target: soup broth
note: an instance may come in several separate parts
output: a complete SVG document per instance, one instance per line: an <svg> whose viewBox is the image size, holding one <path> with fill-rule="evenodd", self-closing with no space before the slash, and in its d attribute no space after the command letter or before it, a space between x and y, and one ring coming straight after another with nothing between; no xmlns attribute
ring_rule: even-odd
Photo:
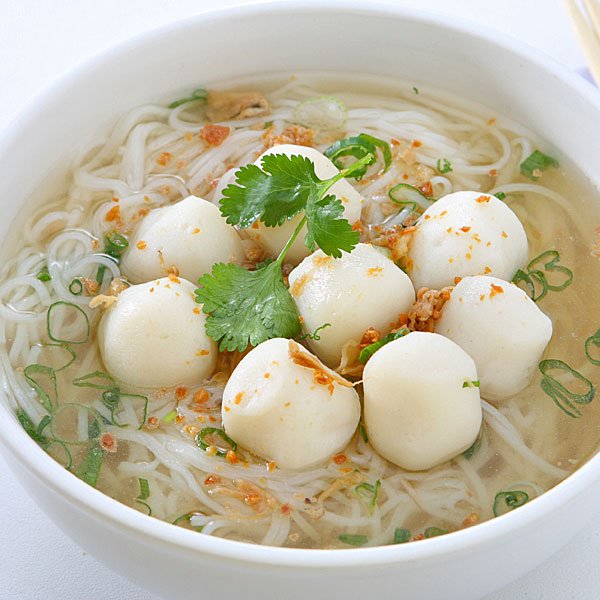
<svg viewBox="0 0 600 600"><path fill-rule="evenodd" d="M306 74L216 85L209 89L259 89L271 106L269 113L220 122L229 132L217 146L206 139L203 95L169 108L167 101L136 108L120 118L108 136L80 155L61 192L47 197L42 189L23 212L20 226L4 245L0 287L0 396L13 407L29 434L56 460L112 498L161 520L232 540L299 548L344 548L399 543L461 529L491 518L546 492L597 452L600 417L598 399L580 401L599 380L600 341L585 342L598 330L598 261L600 257L600 198L596 189L564 158L535 182L519 173L519 165L537 148L549 151L540 139L503 116L435 90L377 78ZM529 260L553 249L573 275L572 283L559 292L551 289L537 304L553 321L553 336L543 358L562 360L585 379L576 379L568 370L554 376L572 395L544 391L539 370L527 388L508 400L492 404L483 400L484 421L478 441L462 455L429 471L409 472L385 460L372 448L361 425L346 449L321 466L303 471L287 471L240 448L230 456L227 442L212 436L207 450L197 447L196 436L207 427L221 428L221 399L225 383L241 354L220 352L216 375L198 387L182 386L165 389L129 389L107 376L97 348L96 332L102 308L88 308L93 297L125 284L104 237L115 230L127 237L148 211L194 194L218 204L222 189L218 181L228 170L254 162L267 146L279 143L304 143L323 151L337 140L365 132L392 144L392 168L352 183L366 200L362 213L363 233L397 210L387 194L397 183L430 187L434 199L460 189L500 194L522 222L529 240ZM550 285L563 283L564 272L547 271Z"/></svg>

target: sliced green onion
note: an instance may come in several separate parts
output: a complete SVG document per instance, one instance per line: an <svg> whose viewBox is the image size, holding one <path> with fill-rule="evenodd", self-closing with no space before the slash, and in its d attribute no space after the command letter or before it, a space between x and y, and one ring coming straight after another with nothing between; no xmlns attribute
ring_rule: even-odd
<svg viewBox="0 0 600 600"><path fill-rule="evenodd" d="M84 287L82 282L80 278L75 278L70 283L68 288L71 294L76 295L80 295L83 291Z"/></svg>
<svg viewBox="0 0 600 600"><path fill-rule="evenodd" d="M54 342L70 344L82 344L88 341L91 331L89 319L85 311L80 307L72 303L63 301L58 301L49 306L47 313L47 329L48 337ZM85 325L85 335L77 339L62 339L59 337L57 332L53 332L52 322L54 313L61 310L62 306L72 314L67 314L67 319L75 320L83 317Z"/></svg>
<svg viewBox="0 0 600 600"><path fill-rule="evenodd" d="M121 397L120 388L112 388L114 389L109 389L102 392L102 402L109 410L112 424L119 427L124 427L127 425L118 422L115 417L115 413L118 409L120 404Z"/></svg>
<svg viewBox="0 0 600 600"><path fill-rule="evenodd" d="M462 387L465 388L479 388L480 386L480 381L476 380L466 380L468 381L464 381Z"/></svg>
<svg viewBox="0 0 600 600"><path fill-rule="evenodd" d="M51 423L52 419L53 418L49 415L45 415L41 420L37 428L37 434L42 435L47 426Z"/></svg>
<svg viewBox="0 0 600 600"><path fill-rule="evenodd" d="M202 526L197 526L191 525L191 518L197 515L201 515L201 513L196 513L190 512L179 516L171 523L174 525L178 525L182 521L187 521L188 525L193 529L197 531L201 532L203 528Z"/></svg>
<svg viewBox="0 0 600 600"><path fill-rule="evenodd" d="M368 443L368 436L363 424L361 420L358 426L358 431L361 437L365 443Z"/></svg>
<svg viewBox="0 0 600 600"><path fill-rule="evenodd" d="M295 107L293 115L293 121L303 126L323 131L334 130L339 130L345 127L347 116L347 108L342 102L331 96L321 96L323 97L313 98L300 103Z"/></svg>
<svg viewBox="0 0 600 600"><path fill-rule="evenodd" d="M415 212L418 206L419 207L424 210L431 206L432 200L426 197L420 190L413 186L408 184L400 183L391 188L388 193L388 197L395 203L406 207Z"/></svg>
<svg viewBox="0 0 600 600"><path fill-rule="evenodd" d="M59 440L51 439L45 449L49 453L52 455L51 450L54 446L59 446L64 451L65 455L65 460L63 466L69 471L71 471L73 464L73 459L72 454L67 445L63 442ZM56 456L52 456L60 463L61 462Z"/></svg>
<svg viewBox="0 0 600 600"><path fill-rule="evenodd" d="M520 269L519 268L512 279L512 283L518 285L522 282L526 285L524 290L533 301L536 302L543 298L547 294L548 288L545 278L540 279L539 277L535 276L535 282L533 276ZM536 282L542 289L538 294L536 291Z"/></svg>
<svg viewBox="0 0 600 600"><path fill-rule="evenodd" d="M211 444L206 442L206 437L210 435L214 435L219 437L228 444L235 453L237 450L237 443L227 435L223 429L212 427L205 427L197 435L195 439L196 445L206 451ZM214 446L217 448L216 455L222 457L226 457L228 450Z"/></svg>
<svg viewBox="0 0 600 600"><path fill-rule="evenodd" d="M96 282L100 285L98 286L102 286L103 281L106 270L106 266L104 265L100 265L98 269L96 277Z"/></svg>
<svg viewBox="0 0 600 600"><path fill-rule="evenodd" d="M66 344L58 343L48 343L41 346L44 348L59 348L69 354L70 358L60 367L52 367L56 374L57 373L68 368L72 363L76 360L77 356L75 352L71 347Z"/></svg>
<svg viewBox="0 0 600 600"><path fill-rule="evenodd" d="M351 156L359 160L371 155L372 158L362 167L357 169L352 173L351 177L359 181L367 173L368 167L376 161L377 151L378 147L381 151L383 156L384 166L384 172L388 170L391 165L392 156L389 144L380 139L374 137L367 134L362 133L356 136L339 140L326 149L324 153L335 165L340 170L344 169L344 164L340 159Z"/></svg>
<svg viewBox="0 0 600 600"><path fill-rule="evenodd" d="M149 499L150 493L149 484L147 479L139 478L138 479L140 487L140 494L135 499L136 502L144 506L147 510L150 517L152 514L152 510L149 504L145 500Z"/></svg>
<svg viewBox="0 0 600 600"><path fill-rule="evenodd" d="M102 430L102 416L97 410L90 406L71 402L63 402L55 409L50 426L53 438L59 441L67 444L79 446L88 444L90 440L98 438ZM73 428L72 426L64 427L65 422L68 426L79 418L80 411L86 411L88 420L87 426L88 440L80 440L77 428ZM64 432L61 436L60 432Z"/></svg>
<svg viewBox="0 0 600 600"><path fill-rule="evenodd" d="M534 181L537 181L541 175L541 173L550 167L558 167L559 163L556 159L544 154L538 150L536 150L520 164L520 171L522 175Z"/></svg>
<svg viewBox="0 0 600 600"><path fill-rule="evenodd" d="M149 483L147 479L139 478L138 479L140 487L140 493L136 499L139 500L145 500L149 498L150 494L149 487Z"/></svg>
<svg viewBox="0 0 600 600"><path fill-rule="evenodd" d="M95 488L104 458L104 453L98 445L93 445L84 459L76 471L76 475L85 482Z"/></svg>
<svg viewBox="0 0 600 600"><path fill-rule="evenodd" d="M394 333L391 333L386 336L378 341L371 344L362 349L359 355L359 360L362 364L366 364L372 355L382 347L390 342L400 338L410 333L407 328L403 328L398 331Z"/></svg>
<svg viewBox="0 0 600 600"><path fill-rule="evenodd" d="M484 429L483 425L482 425L476 438L473 444L466 450L462 454L465 458L470 460L473 456L479 449L481 445L483 438L483 433Z"/></svg>
<svg viewBox="0 0 600 600"><path fill-rule="evenodd" d="M47 266L45 266L37 273L36 277L39 281L46 282L51 281L52 278L50 274Z"/></svg>
<svg viewBox="0 0 600 600"><path fill-rule="evenodd" d="M573 418L577 418L581 417L581 412L572 402L581 405L589 404L593 399L596 393L596 389L592 382L561 360L557 359L547 359L540 362L538 366L542 374L541 388L565 414ZM568 389L560 382L549 374L552 369L557 369L571 375L573 380L581 385L586 389L581 393L576 393Z"/></svg>
<svg viewBox="0 0 600 600"><path fill-rule="evenodd" d="M444 158L442 159L438 159L436 163L437 170L442 174L446 174L452 171L453 169L452 165L448 159Z"/></svg>
<svg viewBox="0 0 600 600"><path fill-rule="evenodd" d="M368 542L368 538L366 535L356 534L340 534L338 538L341 542L352 546L359 547L364 545Z"/></svg>
<svg viewBox="0 0 600 600"><path fill-rule="evenodd" d="M25 367L23 374L26 380L35 391L42 405L48 413L52 413L56 404L58 399L57 382L55 370L48 366L37 364L32 364ZM50 391L48 392L43 384L43 377L47 377L49 385Z"/></svg>
<svg viewBox="0 0 600 600"><path fill-rule="evenodd" d="M297 338L300 342L306 339L310 339L315 341L319 341L321 338L319 334L320 331L326 328L331 326L331 324L329 323L324 323L326 324L322 325L315 329L315 331L311 334L307 333Z"/></svg>
<svg viewBox="0 0 600 600"><path fill-rule="evenodd" d="M102 371L94 371L73 380L73 384L77 387L87 387L102 390L112 390L118 387L114 378L107 373Z"/></svg>
<svg viewBox="0 0 600 600"><path fill-rule="evenodd" d="M197 101L207 101L208 92L203 88L198 88L192 92L191 96L187 97L171 102L168 106L168 108L173 109L178 107L186 103Z"/></svg>
<svg viewBox="0 0 600 600"><path fill-rule="evenodd" d="M497 199L504 201L506 197L506 193L502 192L496 192L498 193L494 194Z"/></svg>
<svg viewBox="0 0 600 600"><path fill-rule="evenodd" d="M586 339L585 344L585 352L586 356L591 363L595 365L600 365L600 359L594 358L591 354L591 350L592 346L600 349L600 328L596 332Z"/></svg>
<svg viewBox="0 0 600 600"><path fill-rule="evenodd" d="M495 517L497 517L513 510L525 504L529 501L529 496L526 492L517 490L518 491L502 491L496 494L493 505L493 512Z"/></svg>
<svg viewBox="0 0 600 600"><path fill-rule="evenodd" d="M409 530L401 528L396 528L394 533L393 544L401 544L409 542L411 538L411 534Z"/></svg>
<svg viewBox="0 0 600 600"><path fill-rule="evenodd" d="M27 414L23 409L19 409L16 414L18 420L25 431L31 438L43 448L47 448L49 441L47 437L43 436L35 426L30 418Z"/></svg>
<svg viewBox="0 0 600 600"><path fill-rule="evenodd" d="M139 420L139 425L136 429L141 430L146 423L148 414L148 410L149 400L147 396L139 394L127 393L120 392L121 398L127 398L138 399L142 401L142 407L140 415L136 414Z"/></svg>
<svg viewBox="0 0 600 600"><path fill-rule="evenodd" d="M449 531L436 527L429 527L424 530L424 535L427 539L447 534L448 532Z"/></svg>
<svg viewBox="0 0 600 600"><path fill-rule="evenodd" d="M379 478L374 485L367 483L362 483L355 487L355 493L367 499L369 507L373 511L375 507L377 502L378 493L381 485L381 481Z"/></svg>
<svg viewBox="0 0 600 600"><path fill-rule="evenodd" d="M91 441L100 437L101 431L99 423L97 419L93 419L92 421L88 423L88 437Z"/></svg>
<svg viewBox="0 0 600 600"><path fill-rule="evenodd" d="M104 253L117 261L119 261L122 255L129 245L127 238L120 234L115 232L112 232L104 238L105 244Z"/></svg>
<svg viewBox="0 0 600 600"><path fill-rule="evenodd" d="M554 250L549 250L544 252L530 261L528 268L529 274L535 274L541 278L545 277L548 290L553 291L562 291L572 283L573 279L573 274L571 270L561 265L557 264L560 260L560 255L558 251ZM547 276L536 267L539 263L543 263L543 269L549 273L552 272L562 273L564 277L563 281L557 284L553 284L547 281Z"/></svg>
<svg viewBox="0 0 600 600"><path fill-rule="evenodd" d="M175 421L176 418L178 413L177 410L172 410L163 417L163 422L169 424Z"/></svg>
<svg viewBox="0 0 600 600"><path fill-rule="evenodd" d="M413 89L413 92L417 95L419 94L419 90L418 88L413 86L412 91Z"/></svg>
<svg viewBox="0 0 600 600"><path fill-rule="evenodd" d="M559 252L555 250L548 250L531 260L527 267L527 273L519 269L511 281L516 284L524 281L526 288L525 290L535 303L544 298L549 291L562 291L572 283L573 279L573 274L571 270L559 264L560 258ZM547 273L561 273L564 277L562 281L555 283L549 283ZM541 291L536 294L536 284L541 287ZM539 268L541 262L543 271Z"/></svg>

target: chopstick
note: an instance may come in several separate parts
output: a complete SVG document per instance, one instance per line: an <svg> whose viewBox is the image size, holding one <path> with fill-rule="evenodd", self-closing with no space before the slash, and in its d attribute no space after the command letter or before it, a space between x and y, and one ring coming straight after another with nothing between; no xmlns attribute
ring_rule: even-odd
<svg viewBox="0 0 600 600"><path fill-rule="evenodd" d="M582 0L579 2L576 0L564 0L564 3L573 25L582 50L587 60L591 72L596 84L600 86L600 5L597 0Z"/></svg>

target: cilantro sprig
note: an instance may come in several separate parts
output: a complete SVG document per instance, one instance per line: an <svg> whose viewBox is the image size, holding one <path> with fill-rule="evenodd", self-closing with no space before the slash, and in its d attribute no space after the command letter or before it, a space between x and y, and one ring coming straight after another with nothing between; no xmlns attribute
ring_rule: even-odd
<svg viewBox="0 0 600 600"><path fill-rule="evenodd" d="M282 266L289 250L306 225L305 244L313 252L318 245L325 254L338 258L345 252L351 252L359 241L359 234L343 216L344 210L341 200L327 192L337 181L361 171L375 159L371 153L365 152L358 160L329 179L322 180L316 175L314 165L308 158L298 155L271 154L263 157L261 166L247 165L236 172L236 183L224 188L220 211L228 223L245 229L258 220L268 227L276 227L303 213L297 226L275 261L265 262L252 272L238 265L219 263L213 265L212 273L201 276L195 300L202 305L206 316L206 333L219 343L219 350L240 351L275 337L295 338L301 333L301 325L294 301L283 279Z"/></svg>

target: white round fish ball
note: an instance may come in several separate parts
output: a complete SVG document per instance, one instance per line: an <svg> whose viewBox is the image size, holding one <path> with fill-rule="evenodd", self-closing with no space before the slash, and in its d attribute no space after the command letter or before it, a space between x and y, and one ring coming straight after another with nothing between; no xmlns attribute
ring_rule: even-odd
<svg viewBox="0 0 600 600"><path fill-rule="evenodd" d="M214 263L221 262L232 262L241 264L245 258L240 237L235 228L225 222L217 206L196 196L190 196L172 205L153 209L141 221L129 240L129 245L122 258L121 267L123 273L133 283L141 283L164 276L168 268L175 266L182 277L194 282L204 274L210 272Z"/></svg>
<svg viewBox="0 0 600 600"><path fill-rule="evenodd" d="M452 341L433 333L413 332L384 346L373 355L367 363L363 373L365 427L371 444L384 457L402 468L410 470L424 470L445 462L460 454L473 444L481 427L482 411L478 387L468 386L469 382L477 380L477 371L474 363L467 353Z"/></svg>
<svg viewBox="0 0 600 600"><path fill-rule="evenodd" d="M262 247L270 255L276 258L285 245L302 219L302 213L278 227L266 227L262 222L257 221L250 227L246 229L247 235ZM282 154L287 156L298 155L303 156L311 160L314 164L316 175L321 179L328 179L338 174L339 170L331 161L315 148L289 144L281 144L270 148L263 153L255 163L258 167L262 166L261 161L264 156L274 154ZM335 196L341 200L344 207L344 218L353 224L360 219L363 200L362 196L356 191L348 181L342 179L329 188L327 193ZM304 242L306 231L306 226L300 233L286 256L286 263L297 264L310 253Z"/></svg>
<svg viewBox="0 0 600 600"><path fill-rule="evenodd" d="M427 209L419 219L409 245L408 273L417 289L424 287L438 289L453 284L454 278L482 274L488 274L510 281L517 270L528 260L528 246L526 234L518 218L506 204L494 196L471 191L461 191L444 196Z"/></svg>
<svg viewBox="0 0 600 600"><path fill-rule="evenodd" d="M527 386L552 335L552 322L529 297L526 293L515 285L499 279L487 276L477 276L463 278L453 290L450 299L443 307L441 317L436 323L434 331L451 339L474 358L479 376L481 395L488 400L497 401L513 396Z"/></svg>
<svg viewBox="0 0 600 600"><path fill-rule="evenodd" d="M291 469L306 469L323 463L346 446L355 432L360 416L360 401L351 384L326 367L313 355L294 341L281 338L275 338L262 343L248 353L235 369L226 385L223 396L222 413L223 426L227 434L241 446L265 459L275 461L279 467Z"/></svg>
<svg viewBox="0 0 600 600"><path fill-rule="evenodd" d="M172 276L146 283L132 286L119 294L113 304L105 310L98 328L99 348L106 370L118 380L134 387L145 388L157 388L199 384L212 374L216 363L217 351L216 343L205 333L206 317L194 299L194 285L186 280Z"/></svg>
<svg viewBox="0 0 600 600"><path fill-rule="evenodd" d="M330 324L318 332L319 340L308 339L309 346L325 363L333 367L340 363L343 346L350 341L359 342L369 326L379 331L382 336L390 332L400 314L408 311L415 299L414 289L409 278L384 252L368 244L361 243L350 253L344 253L337 259L327 256L320 250L307 257L289 275L290 291L302 320L305 331L312 334L316 329L328 323Z"/></svg>

